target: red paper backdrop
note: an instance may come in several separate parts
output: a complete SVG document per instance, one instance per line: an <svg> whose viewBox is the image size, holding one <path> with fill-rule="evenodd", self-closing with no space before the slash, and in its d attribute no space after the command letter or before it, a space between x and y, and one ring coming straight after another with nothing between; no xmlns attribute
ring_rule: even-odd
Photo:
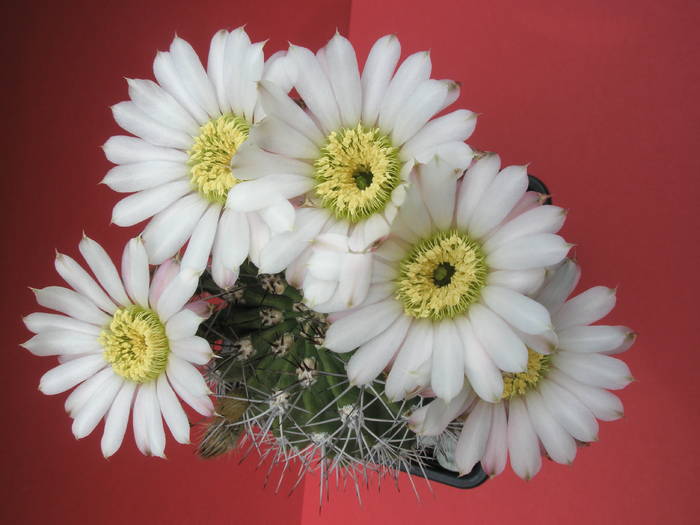
<svg viewBox="0 0 700 525"><path fill-rule="evenodd" d="M697 371L700 361L693 323L698 285L697 209L700 163L696 155L700 124L700 106L697 100L700 8L695 2L626 1L587 3L572 1L420 2L355 0L351 2L123 2L108 8L87 3L25 3L4 17L3 142L11 165L2 175L3 307L1 400L5 425L2 437L3 522L108 523L305 523L488 523L695 523L700 509L697 498L699 416ZM116 130L107 106L126 98L125 76L148 78L155 49L165 49L176 30L204 53L211 34L221 26L231 28L245 21L256 40L273 37L266 49L277 50L288 40L315 47L331 36L336 26L349 34L363 58L374 39L390 31L399 35L405 53L431 48L435 76L462 81L461 105L482 114L472 142L476 147L500 152L506 163L532 163L529 169L547 182L558 204L571 209L564 234L577 245L576 256L583 266L582 288L597 284L619 285L619 304L608 322L629 325L641 333L637 345L624 356L638 381L621 393L627 413L621 421L601 425L600 442L580 452L572 468L546 462L540 474L528 484L507 473L470 492L433 485L434 495L422 487L418 504L404 476L398 495L390 485L364 493L364 505L358 508L353 491L335 491L319 515L317 484L313 478L291 499L260 488L264 475L232 459L210 463L195 459L190 448L169 444L167 462L140 457L130 440L109 462L99 456L99 433L76 443L60 399L43 397L34 388L50 360L31 357L16 345L29 336L18 321L35 304L25 285L43 286L59 282L51 267L54 247L74 255L82 228L117 254L131 232L107 224L116 195L95 184L109 167L97 147Z"/></svg>
<svg viewBox="0 0 700 525"><path fill-rule="evenodd" d="M167 49L175 33L189 40L205 58L211 36L222 27L232 29L244 23L254 40L272 39L265 48L271 52L286 47L288 39L312 47L320 47L336 28L347 31L350 3L319 0L299 5L283 3L190 0L99 2L89 0L78 2L18 2L2 20L3 92L2 159L9 158L11 164L0 173L2 209L2 337L0 399L4 426L0 444L2 488L0 523L114 524L135 523L236 523L241 524L300 523L304 486L287 499L288 485L279 497L263 488L264 471L255 471L255 458L238 467L237 457L208 462L196 458L193 448L168 442L168 461L141 457L129 433L121 450L107 462L100 453L101 427L85 440L75 441L63 405L66 395L47 397L37 391L39 377L55 363L54 359L36 358L17 346L29 336L19 318L37 309L28 285L39 287L61 283L53 268L54 247L81 260L77 247L83 229L119 258L124 242L140 230L109 225L111 210L119 196L98 183L110 167L100 148L109 136L120 133L108 107L128 97L125 77L152 78L152 62L157 50Z"/></svg>

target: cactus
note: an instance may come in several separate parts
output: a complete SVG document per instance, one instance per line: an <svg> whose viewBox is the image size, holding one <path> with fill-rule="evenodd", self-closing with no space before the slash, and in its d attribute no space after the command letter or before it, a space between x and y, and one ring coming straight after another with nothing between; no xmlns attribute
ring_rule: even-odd
<svg viewBox="0 0 700 525"><path fill-rule="evenodd" d="M283 476L290 461L297 458L301 463L297 484L307 472L318 469L321 474L321 497L330 475L348 475L354 482L359 495L359 478L365 478L368 470L396 476L396 470L408 470L409 465L421 465L422 452L413 433L406 424L406 418L419 401L390 402L384 394L383 381L378 380L363 387L351 386L345 372L346 358L322 347L328 323L326 316L312 311L303 303L300 293L285 281L282 275L257 275L256 267L249 263L242 267L237 287L229 291L219 290L207 274L203 275L200 284L200 293L218 303L212 316L201 328L200 335L207 338L215 349L217 357L207 370L207 378L218 397L217 415L206 431L200 447L200 456L209 457L233 448L240 435L265 457L272 457L270 469L276 464L284 463Z"/></svg>

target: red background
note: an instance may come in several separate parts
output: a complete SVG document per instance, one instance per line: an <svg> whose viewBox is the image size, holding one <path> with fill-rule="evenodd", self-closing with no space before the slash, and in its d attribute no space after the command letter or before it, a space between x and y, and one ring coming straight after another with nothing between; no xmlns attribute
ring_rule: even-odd
<svg viewBox="0 0 700 525"><path fill-rule="evenodd" d="M695 2L621 1L612 2L538 1L421 2L362 0L338 2L122 1L118 5L96 6L94 2L25 2L3 16L2 159L10 162L2 171L2 338L0 396L3 417L0 519L8 523L240 523L244 524L473 523L695 523L700 509L697 496L700 356L694 325L698 290L698 228L700 105L697 100L700 8ZM433 485L434 495L423 487L419 504L404 477L399 494L390 486L366 492L360 508L352 491L335 491L319 516L316 479L288 498L261 487L264 476L251 461L239 466L234 458L208 462L197 459L190 448L169 443L167 462L140 457L131 440L108 462L99 453L99 432L76 443L62 405L65 396L45 397L36 390L39 376L52 365L17 347L29 336L18 318L34 310L34 299L26 287L59 283L52 267L54 247L75 256L83 228L115 254L134 232L107 225L117 196L97 183L109 167L98 146L118 130L107 107L127 97L123 76L152 79L151 64L156 49L166 49L175 31L205 54L213 32L245 23L255 39L271 38L267 51L281 49L287 40L317 48L337 28L349 35L363 58L375 38L390 32L398 34L405 53L431 48L435 77L459 79L464 87L458 104L481 113L472 145L500 152L506 163L525 163L550 186L556 203L571 210L564 232L583 267L582 288L596 284L619 285L619 303L608 322L630 325L640 333L637 345L624 356L638 380L620 394L627 410L622 421L601 425L600 442L580 452L571 469L547 462L537 478L526 484L509 472L470 492Z"/></svg>

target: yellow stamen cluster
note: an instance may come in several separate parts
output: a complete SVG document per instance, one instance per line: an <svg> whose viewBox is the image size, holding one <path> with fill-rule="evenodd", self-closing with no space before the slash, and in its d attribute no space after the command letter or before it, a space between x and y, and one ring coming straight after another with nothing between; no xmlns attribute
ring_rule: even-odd
<svg viewBox="0 0 700 525"><path fill-rule="evenodd" d="M100 342L104 348L104 357L111 365L115 373L128 380L138 383L143 383L157 379L166 368L170 351L169 344L164 325L154 311L138 306L128 306L117 310L113 316L109 326L102 331L99 337Z"/></svg>
<svg viewBox="0 0 700 525"><path fill-rule="evenodd" d="M488 273L484 255L479 244L464 233L448 229L418 243L401 262L397 284L396 297L402 303L405 313L416 318L425 318L436 320L454 317L464 312L479 298L481 290L485 284Z"/></svg>
<svg viewBox="0 0 700 525"><path fill-rule="evenodd" d="M400 182L400 164L397 148L393 147L389 138L381 133L378 128L368 129L359 124L354 128L348 128L334 131L328 136L326 145L322 148L320 157L314 163L316 184L315 193L321 200L323 206L331 211L337 218L356 223L382 210L390 200L392 192Z"/></svg>
<svg viewBox="0 0 700 525"><path fill-rule="evenodd" d="M195 188L204 198L213 203L225 204L229 190L239 182L234 176L230 165L232 157L240 146L248 137L250 126L246 120L232 114L225 114L204 124L200 129L199 135L195 138L193 146L189 151L190 180Z"/></svg>
<svg viewBox="0 0 700 525"><path fill-rule="evenodd" d="M516 396L522 396L535 387L549 370L551 367L551 356L538 353L528 348L528 359L527 368L524 372L518 373L503 373L504 389L501 399L510 399Z"/></svg>

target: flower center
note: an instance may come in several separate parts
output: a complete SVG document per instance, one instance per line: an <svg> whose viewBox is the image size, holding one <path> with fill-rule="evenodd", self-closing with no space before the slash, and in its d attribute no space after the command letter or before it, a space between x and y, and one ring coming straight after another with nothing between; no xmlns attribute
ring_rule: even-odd
<svg viewBox="0 0 700 525"><path fill-rule="evenodd" d="M104 348L104 357L109 362L116 373L126 379L138 383L142 383L154 380L165 370L170 352L169 344L164 325L153 310L134 305L117 309L108 327L103 330L99 337L100 342Z"/></svg>
<svg viewBox="0 0 700 525"><path fill-rule="evenodd" d="M368 129L359 124L356 128L346 128L330 133L326 144L321 150L321 155L314 163L316 184L315 193L324 207L330 210L337 218L356 223L382 210L390 200L392 192L399 185L401 164L398 158L398 149L392 146L390 139L375 128Z"/></svg>
<svg viewBox="0 0 700 525"><path fill-rule="evenodd" d="M546 374L551 367L551 356L538 353L528 348L528 361L526 371L519 373L503 373L504 389L501 399L510 399L516 396L521 396L534 389Z"/></svg>
<svg viewBox="0 0 700 525"><path fill-rule="evenodd" d="M204 198L213 203L224 204L231 188L239 182L233 175L230 165L232 157L240 146L248 137L250 126L246 120L233 114L225 114L204 124L200 129L199 135L195 138L193 146L188 153L189 157L188 162L190 169L190 179L194 187Z"/></svg>
<svg viewBox="0 0 700 525"><path fill-rule="evenodd" d="M418 318L426 318L437 320L454 317L464 312L479 298L481 290L485 284L488 273L484 255L479 244L464 233L454 230L448 230L436 234L417 243L401 262L397 286L396 297L402 304L406 314Z"/></svg>

